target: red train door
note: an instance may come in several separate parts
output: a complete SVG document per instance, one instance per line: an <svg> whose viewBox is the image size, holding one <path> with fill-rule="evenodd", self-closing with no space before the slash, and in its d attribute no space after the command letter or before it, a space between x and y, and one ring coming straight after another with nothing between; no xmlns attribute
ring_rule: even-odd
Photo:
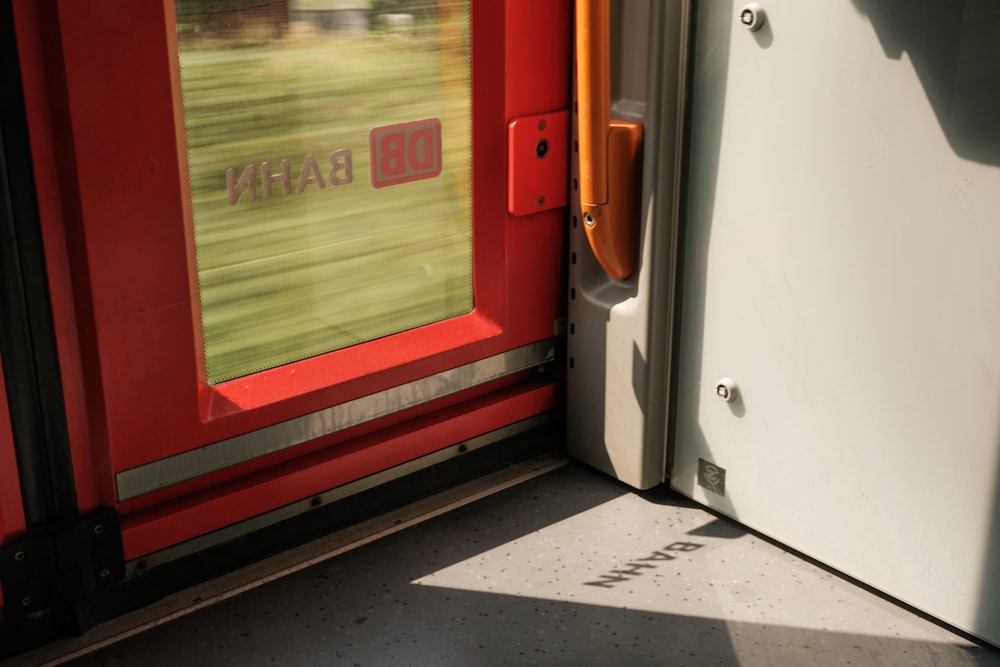
<svg viewBox="0 0 1000 667"><path fill-rule="evenodd" d="M125 560L132 564L182 543L486 434L504 434L557 407L557 384L541 370L552 365L562 310L570 29L569 2L361 2L141 0L15 0L13 6L78 502L82 514L103 505L119 513Z"/></svg>
<svg viewBox="0 0 1000 667"><path fill-rule="evenodd" d="M15 452L13 445L13 435L8 410L0 410L0 544L9 536L22 534L26 528L23 511ZM0 374L0 406L7 406L8 400L3 374ZM0 606L4 606L4 599L0 590ZM2 359L0 359L0 369L2 369Z"/></svg>

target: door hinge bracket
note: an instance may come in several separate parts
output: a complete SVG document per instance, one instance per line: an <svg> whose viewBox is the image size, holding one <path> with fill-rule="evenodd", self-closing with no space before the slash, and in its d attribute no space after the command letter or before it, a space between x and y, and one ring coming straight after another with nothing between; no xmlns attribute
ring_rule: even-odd
<svg viewBox="0 0 1000 667"><path fill-rule="evenodd" d="M70 525L22 537L0 546L0 584L4 598L3 615L4 620L23 617L43 611L66 608L87 598L99 590L109 587L124 578L125 568L120 521L116 511L109 508L99 508Z"/></svg>
<svg viewBox="0 0 1000 667"><path fill-rule="evenodd" d="M569 110L562 110L512 119L508 126L508 212L516 216L527 215L566 206L569 194Z"/></svg>

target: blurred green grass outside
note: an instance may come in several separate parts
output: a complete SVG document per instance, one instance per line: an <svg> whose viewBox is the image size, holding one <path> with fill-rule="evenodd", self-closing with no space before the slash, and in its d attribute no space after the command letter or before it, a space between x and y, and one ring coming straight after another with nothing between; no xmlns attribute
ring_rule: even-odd
<svg viewBox="0 0 1000 667"><path fill-rule="evenodd" d="M342 35L318 32L254 44L181 38L180 57L207 377L214 384L468 312L473 308L471 246L471 136L469 70L439 50L435 31L411 36L378 34ZM443 170L439 177L378 189L370 184L368 138L373 127L435 117L442 121ZM296 193L305 155L313 155L326 182L331 151L351 150L353 183L341 185L310 184ZM247 165L255 165L257 200L244 191L234 206L229 204L225 173L231 168L237 181ZM290 161L292 193L285 196L277 182L269 199L262 198L261 163L269 162L272 173L280 173L283 158Z"/></svg>

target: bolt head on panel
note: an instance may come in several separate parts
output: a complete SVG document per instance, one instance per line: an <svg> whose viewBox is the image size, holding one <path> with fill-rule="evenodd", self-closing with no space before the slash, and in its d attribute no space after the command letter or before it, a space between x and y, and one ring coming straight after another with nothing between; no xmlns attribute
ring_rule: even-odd
<svg viewBox="0 0 1000 667"><path fill-rule="evenodd" d="M740 11L738 19L742 27L752 32L759 30L763 25L766 19L766 15L759 3L752 2L745 5Z"/></svg>
<svg viewBox="0 0 1000 667"><path fill-rule="evenodd" d="M716 394L721 400L730 403L736 400L737 388L735 382L729 377L720 379L716 384L715 389Z"/></svg>

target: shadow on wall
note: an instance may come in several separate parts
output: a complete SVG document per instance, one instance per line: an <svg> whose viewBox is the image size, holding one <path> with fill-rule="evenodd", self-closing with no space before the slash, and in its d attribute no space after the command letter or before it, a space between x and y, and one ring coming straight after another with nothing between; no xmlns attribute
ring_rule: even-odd
<svg viewBox="0 0 1000 667"><path fill-rule="evenodd" d="M857 9L869 18L887 56L899 60L905 52L912 63L947 140L958 156L985 164L1000 165L1000 28L1000 3L995 0L853 0Z"/></svg>
<svg viewBox="0 0 1000 667"><path fill-rule="evenodd" d="M958 156L984 164L1000 166L1000 2L992 0L853 0L857 9L869 18L887 56L898 60L906 53L911 61L950 146ZM1000 469L994 481L992 522L983 529L988 531L987 549L982 561L982 577L975 633L996 643L1000 637Z"/></svg>
<svg viewBox="0 0 1000 667"><path fill-rule="evenodd" d="M717 200L723 129L726 110L732 24L736 16L736 3L715 1L695 4L693 18L692 79L690 89L690 104L683 171L686 181L681 214L683 222L679 241L681 264L678 271L682 278L678 296L681 327L673 354L678 360L678 370L672 394L677 397L672 420L674 447L698 453L698 458L710 463L719 463L698 419L687 418L699 414L701 400L710 394L700 390L699 383L705 374L703 369L707 302L708 257ZM739 517L734 497L713 495L711 507L731 517ZM683 473L671 460L672 482ZM769 26L767 39L761 46L766 49L774 40ZM742 412L740 418L746 413L741 399ZM693 487L682 492L693 493Z"/></svg>

